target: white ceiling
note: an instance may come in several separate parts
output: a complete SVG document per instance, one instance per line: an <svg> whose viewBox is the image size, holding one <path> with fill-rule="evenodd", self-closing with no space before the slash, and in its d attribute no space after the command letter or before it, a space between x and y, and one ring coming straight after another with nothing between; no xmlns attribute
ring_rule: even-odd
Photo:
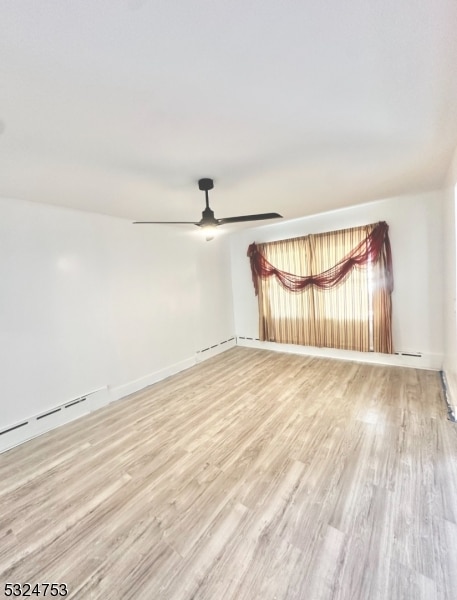
<svg viewBox="0 0 457 600"><path fill-rule="evenodd" d="M418 191L440 186L457 143L457 2L453 0L337 0L301 1L257 0L168 0L71 0L3 0L0 6L0 196L43 202L132 219L198 220L204 199L195 182L201 177L214 177L216 186L209 198L217 217L275 210L292 218L409 191Z"/></svg>

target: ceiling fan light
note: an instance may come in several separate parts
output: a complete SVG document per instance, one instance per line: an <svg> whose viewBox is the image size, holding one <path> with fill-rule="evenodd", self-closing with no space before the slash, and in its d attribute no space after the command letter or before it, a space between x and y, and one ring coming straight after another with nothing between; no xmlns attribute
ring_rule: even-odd
<svg viewBox="0 0 457 600"><path fill-rule="evenodd" d="M202 226L202 230L203 234L205 237L206 241L211 241L215 237L217 229L215 225L205 225L207 226Z"/></svg>

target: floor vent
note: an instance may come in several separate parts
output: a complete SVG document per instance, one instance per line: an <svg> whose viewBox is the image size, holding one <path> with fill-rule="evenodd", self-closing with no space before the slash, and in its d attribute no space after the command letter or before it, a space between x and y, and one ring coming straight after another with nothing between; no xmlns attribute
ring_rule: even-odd
<svg viewBox="0 0 457 600"><path fill-rule="evenodd" d="M421 358L422 358L422 353L416 352L411 352L397 351L396 353L395 351L395 355L412 357Z"/></svg>

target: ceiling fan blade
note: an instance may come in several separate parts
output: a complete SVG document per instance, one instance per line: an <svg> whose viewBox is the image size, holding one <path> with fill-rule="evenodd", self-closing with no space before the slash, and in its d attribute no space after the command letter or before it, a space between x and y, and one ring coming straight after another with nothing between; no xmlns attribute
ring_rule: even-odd
<svg viewBox="0 0 457 600"><path fill-rule="evenodd" d="M275 213L262 213L264 214L259 214L239 216L218 219L218 224L234 223L239 222L254 221L270 219L277 218L283 218L281 214Z"/></svg>
<svg viewBox="0 0 457 600"><path fill-rule="evenodd" d="M197 225L200 223L196 222L166 222L162 221L158 222L150 221L145 221L143 222L133 222L133 224L188 224Z"/></svg>

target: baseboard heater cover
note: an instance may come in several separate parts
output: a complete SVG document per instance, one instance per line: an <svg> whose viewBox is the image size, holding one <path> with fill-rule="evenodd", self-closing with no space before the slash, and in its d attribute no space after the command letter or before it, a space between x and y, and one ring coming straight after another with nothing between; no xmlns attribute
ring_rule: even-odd
<svg viewBox="0 0 457 600"><path fill-rule="evenodd" d="M394 355L422 358L422 353L418 352L395 351ZM244 336L237 336L237 339L244 340L256 341L260 341L260 339L259 338ZM370 350L371 353L374 350Z"/></svg>
<svg viewBox="0 0 457 600"><path fill-rule="evenodd" d="M26 421L21 423L20 423L7 428L1 431L0 432L0 436L11 432L16 430L27 425L30 422Z"/></svg>
<svg viewBox="0 0 457 600"><path fill-rule="evenodd" d="M234 340L235 340L235 336L230 338L223 341L208 347L197 351L196 353L199 354L201 354L215 348Z"/></svg>
<svg viewBox="0 0 457 600"><path fill-rule="evenodd" d="M34 416L27 419L6 427L0 431L0 453L50 430L73 420L91 411L89 407L81 409L81 405L87 402L87 397L107 389L105 386L79 397ZM79 409L75 415L74 406Z"/></svg>
<svg viewBox="0 0 457 600"><path fill-rule="evenodd" d="M54 408L44 413L39 414L35 418L37 421L50 416L64 409L68 409L81 403L86 401L89 394L83 396L64 404ZM96 392L91 392L94 393Z"/></svg>
<svg viewBox="0 0 457 600"><path fill-rule="evenodd" d="M418 358L422 358L423 356L424 355L420 352L404 351L397 351L393 353L398 356L404 356ZM260 339L259 338L244 336L237 336L237 340L239 340L260 341ZM375 352L372 350L370 350L370 352Z"/></svg>
<svg viewBox="0 0 457 600"><path fill-rule="evenodd" d="M85 396L78 399L74 400L69 403L64 405L66 407L64 408L69 408L75 405L85 401L87 400L87 397Z"/></svg>
<svg viewBox="0 0 457 600"><path fill-rule="evenodd" d="M40 414L28 419L28 420L11 426L4 429L0 431L0 436L25 426L34 421L39 421L61 411L62 410L70 408L87 400L87 393L86 395L70 402L59 406Z"/></svg>

